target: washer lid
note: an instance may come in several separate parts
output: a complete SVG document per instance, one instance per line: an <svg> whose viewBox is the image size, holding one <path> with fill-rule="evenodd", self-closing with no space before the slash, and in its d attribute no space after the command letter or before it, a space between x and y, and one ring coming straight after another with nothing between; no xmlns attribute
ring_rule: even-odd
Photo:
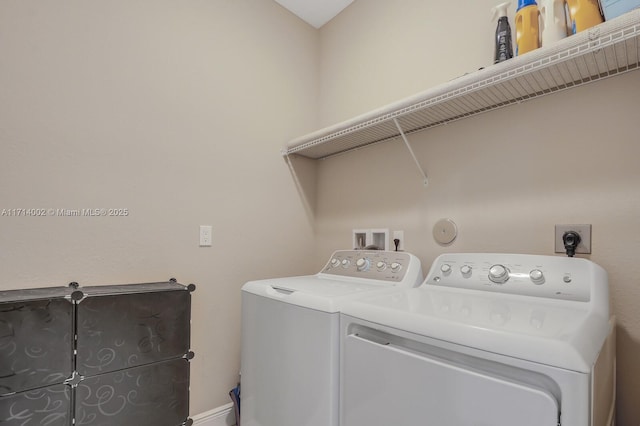
<svg viewBox="0 0 640 426"><path fill-rule="evenodd" d="M344 302L362 296L365 292L378 291L395 291L394 285L386 282L371 280L366 280L344 277L338 280L328 278L322 275L314 275L311 276L288 277L247 282L242 288L243 292L251 293L261 296L279 300L287 303L331 313L339 312L340 307Z"/></svg>
<svg viewBox="0 0 640 426"><path fill-rule="evenodd" d="M341 310L343 314L424 336L521 359L584 373L590 372L609 330L608 320L590 310L590 304L581 302L554 300L507 294L487 294L487 292L431 286L424 286L419 288L403 289L384 294L367 296L344 305Z"/></svg>

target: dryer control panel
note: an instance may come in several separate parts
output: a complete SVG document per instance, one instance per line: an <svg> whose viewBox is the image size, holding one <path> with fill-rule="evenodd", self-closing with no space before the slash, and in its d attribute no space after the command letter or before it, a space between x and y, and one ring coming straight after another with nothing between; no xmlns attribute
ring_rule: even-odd
<svg viewBox="0 0 640 426"><path fill-rule="evenodd" d="M399 252L368 250L343 250L334 252L327 264L320 273L335 276L364 278L406 284L413 287L419 285L422 281L422 273L419 259L407 252Z"/></svg>
<svg viewBox="0 0 640 426"><path fill-rule="evenodd" d="M453 288L462 288L540 297L587 302L593 297L593 293L599 291L599 287L608 288L606 272L596 264L585 259L553 256L510 254L465 253L467 254L443 254L435 260L424 284L443 286Z"/></svg>

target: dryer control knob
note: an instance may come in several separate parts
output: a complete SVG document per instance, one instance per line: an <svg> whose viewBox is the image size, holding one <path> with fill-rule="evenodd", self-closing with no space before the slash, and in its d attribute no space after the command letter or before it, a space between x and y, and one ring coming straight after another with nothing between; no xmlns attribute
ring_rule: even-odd
<svg viewBox="0 0 640 426"><path fill-rule="evenodd" d="M385 262L381 261L378 261L376 265L377 269L380 271L381 271L385 270L387 266Z"/></svg>
<svg viewBox="0 0 640 426"><path fill-rule="evenodd" d="M356 262L356 266L358 271L366 271L369 269L370 265L370 260L366 258L359 258Z"/></svg>
<svg viewBox="0 0 640 426"><path fill-rule="evenodd" d="M442 264L440 269L442 273L447 274L451 272L451 266L448 264Z"/></svg>
<svg viewBox="0 0 640 426"><path fill-rule="evenodd" d="M336 258L332 258L334 259L331 259L330 264L332 268L338 267L340 265L340 261Z"/></svg>
<svg viewBox="0 0 640 426"><path fill-rule="evenodd" d="M533 269L529 274L529 276L531 280L534 284L539 285L543 284L545 282L545 278L543 273L542 271L538 269Z"/></svg>
<svg viewBox="0 0 640 426"><path fill-rule="evenodd" d="M347 259L343 259L341 263L341 264L343 268L347 268L350 264L350 261Z"/></svg>
<svg viewBox="0 0 640 426"><path fill-rule="evenodd" d="M460 272L464 275L468 275L471 273L472 269L472 267L468 265L464 265L460 267Z"/></svg>
<svg viewBox="0 0 640 426"><path fill-rule="evenodd" d="M509 277L509 271L506 267L502 265L497 264L490 267L488 276L491 281L498 284L502 284L508 281Z"/></svg>
<svg viewBox="0 0 640 426"><path fill-rule="evenodd" d="M402 265L401 264L397 262L394 262L390 265L393 272L398 272L402 269Z"/></svg>

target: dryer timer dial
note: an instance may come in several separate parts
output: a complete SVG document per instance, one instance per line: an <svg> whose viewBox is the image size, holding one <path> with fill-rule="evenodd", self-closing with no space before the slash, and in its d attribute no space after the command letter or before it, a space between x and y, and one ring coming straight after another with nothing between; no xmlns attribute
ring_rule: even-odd
<svg viewBox="0 0 640 426"><path fill-rule="evenodd" d="M505 266L498 264L494 264L489 270L488 276L491 281L497 284L502 284L508 281L509 277L509 270Z"/></svg>

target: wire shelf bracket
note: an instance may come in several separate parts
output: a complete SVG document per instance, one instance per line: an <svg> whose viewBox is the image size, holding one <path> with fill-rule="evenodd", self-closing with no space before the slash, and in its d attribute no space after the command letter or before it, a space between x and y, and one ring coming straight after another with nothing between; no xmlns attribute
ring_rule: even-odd
<svg viewBox="0 0 640 426"><path fill-rule="evenodd" d="M393 120L397 128L399 133L407 148L417 167L423 179L423 184L425 187L428 186L428 180L427 176L419 162L408 140L399 123L395 117Z"/></svg>

